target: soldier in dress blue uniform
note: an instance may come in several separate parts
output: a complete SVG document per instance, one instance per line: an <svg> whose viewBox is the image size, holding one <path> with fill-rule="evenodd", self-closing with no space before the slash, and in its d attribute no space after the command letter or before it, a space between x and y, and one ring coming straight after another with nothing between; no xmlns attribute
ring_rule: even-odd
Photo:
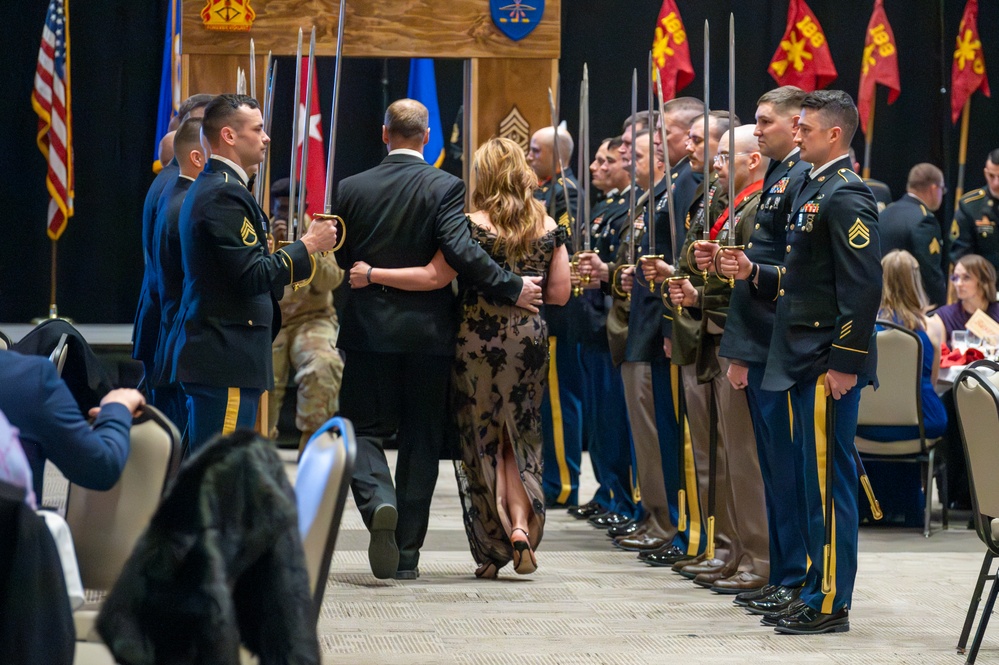
<svg viewBox="0 0 999 665"><path fill-rule="evenodd" d="M762 385L764 390L790 392L794 441L803 454L795 460L797 480L807 519L807 548L811 563L799 598L781 613L763 617L780 633L811 634L849 631L849 611L857 568L858 500L858 473L853 450L861 388L876 380L876 352L874 326L880 302L882 278L876 201L860 177L852 170L847 150L859 122L856 107L846 92L821 90L805 96L795 139L802 158L813 165L791 207L783 267L750 262L742 252L725 253L721 262L722 271L748 280L757 296L777 300L774 328ZM832 548L825 559L826 520L830 520ZM826 512L827 501L831 501L832 515ZM831 470L832 484L826 483Z"/></svg>
<svg viewBox="0 0 999 665"><path fill-rule="evenodd" d="M807 561L805 538L801 528L800 501L795 498L798 490L795 473L788 471L799 450L792 442L787 392L765 391L761 386L772 334L776 300L754 297L747 282L739 280L733 291L719 353L732 361L727 373L732 386L746 391L756 440L759 463L764 486L769 537L770 567L769 583L758 591L739 594L734 602L748 607L750 612L760 614L780 611L796 599L805 580ZM755 132L761 153L772 159L764 179L763 192L746 254L752 262L781 266L785 256L787 219L793 199L811 165L803 161L794 139L794 129L805 93L795 86L785 86L766 93L758 100Z"/></svg>
<svg viewBox="0 0 999 665"><path fill-rule="evenodd" d="M604 515L616 515L619 523L636 517L638 510L633 494L631 475L632 461L632 445L623 385L611 355L607 334L607 319L613 297L602 289L599 279L585 284L579 298L582 317L578 323L584 384L584 437L599 487L592 501L569 512L580 519ZM622 168L618 149L623 142L618 138L603 140L591 165L591 184L603 193L603 198L591 211L591 245L599 257L613 257L618 249L620 235L628 220L628 199L618 193L630 186L628 173ZM577 244L582 248L582 238Z"/></svg>
<svg viewBox="0 0 999 665"><path fill-rule="evenodd" d="M579 342L574 329L581 315L578 299L571 298L565 306L544 306L544 316L548 324L550 360L548 388L542 406L543 455L544 462L543 485L547 504L556 507L569 507L578 504L578 488L583 436L583 381ZM539 186L533 193L543 204L559 225L572 229L577 211L578 186L569 166L574 147L571 135L563 128L546 127L535 132L531 139L528 162L538 176ZM571 256L577 239L570 235L567 246ZM558 142L558 159L562 162L556 166L555 149L556 135Z"/></svg>
<svg viewBox="0 0 999 665"><path fill-rule="evenodd" d="M946 291L945 266L943 260L943 241L940 224L934 214L940 208L946 190L943 173L934 164L922 163L914 166L910 170L907 181L907 193L879 214L879 223L882 255L896 249L906 250L915 257L919 264L922 283L930 302L934 307L946 304Z"/></svg>
<svg viewBox="0 0 999 665"><path fill-rule="evenodd" d="M961 257L968 254L977 254L982 256L999 269L999 235L996 230L999 218L999 148L989 153L984 170L986 186L969 192L962 196L957 207L950 229L950 261L953 265Z"/></svg>
<svg viewBox="0 0 999 665"><path fill-rule="evenodd" d="M258 103L251 96L226 94L216 97L205 109L202 132L212 154L205 168L190 189L181 210L179 224L184 273L184 290L175 328L177 332L171 381L181 381L188 398L190 451L195 451L217 433L229 434L237 427L254 427L260 394L272 386L271 342L281 324L277 302L286 284L309 280L315 267L311 254L332 249L336 241L336 228L332 221L314 222L302 239L270 254L267 244L267 219L247 188L248 179L262 161L269 138L265 132Z"/></svg>

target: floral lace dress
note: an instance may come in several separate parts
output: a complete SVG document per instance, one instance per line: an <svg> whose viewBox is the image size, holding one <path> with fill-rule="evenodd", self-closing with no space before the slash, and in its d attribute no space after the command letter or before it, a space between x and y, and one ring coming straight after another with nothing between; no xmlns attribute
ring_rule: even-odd
<svg viewBox="0 0 999 665"><path fill-rule="evenodd" d="M547 327L541 314L532 314L513 305L499 303L468 288L462 296L462 320L459 328L452 380L452 397L461 445L461 455L455 466L462 502L465 525L473 557L480 564L491 562L500 568L512 559L513 551L509 536L511 527L506 511L497 505L496 484L497 456L501 438L510 446L516 458L522 482L533 507L528 529L532 548L536 548L541 539L545 518L542 478L541 405L549 365ZM501 265L520 275L546 275L555 249L566 241L563 227L548 232L533 242L526 256L511 264L491 232L471 223L471 235Z"/></svg>

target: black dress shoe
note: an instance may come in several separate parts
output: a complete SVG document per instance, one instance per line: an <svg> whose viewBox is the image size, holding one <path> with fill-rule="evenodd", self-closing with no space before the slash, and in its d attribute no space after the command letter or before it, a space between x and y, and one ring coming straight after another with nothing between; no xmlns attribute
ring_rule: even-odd
<svg viewBox="0 0 999 665"><path fill-rule="evenodd" d="M812 635L830 633L847 632L850 628L848 611L845 606L840 611L830 614L825 614L806 606L803 610L795 614L780 619L775 627L775 631L779 633L802 635Z"/></svg>
<svg viewBox="0 0 999 665"><path fill-rule="evenodd" d="M767 597L748 602L745 609L752 614L761 615L779 612L785 609L793 602L799 598L801 587L790 587L780 586L772 593Z"/></svg>
<svg viewBox="0 0 999 665"><path fill-rule="evenodd" d="M631 521L627 523L619 526L614 526L607 529L607 535L612 538L629 536L635 533L641 526L640 522L636 521Z"/></svg>
<svg viewBox="0 0 999 665"><path fill-rule="evenodd" d="M611 512L606 512L600 515L589 518L589 522L593 527L604 529L621 526L632 521L631 519L623 515Z"/></svg>
<svg viewBox="0 0 999 665"><path fill-rule="evenodd" d="M652 550L643 551L638 554L638 558L643 559L643 560L652 554L661 554L672 550L673 547L679 550L672 542L668 542L659 548Z"/></svg>
<svg viewBox="0 0 999 665"><path fill-rule="evenodd" d="M760 623L766 626L776 627L779 621L784 618L795 615L803 610L807 607L803 601L795 600L786 608L780 611L766 614L761 618Z"/></svg>
<svg viewBox="0 0 999 665"><path fill-rule="evenodd" d="M670 545L658 551L648 553L644 553L639 557L646 563L655 567L671 567L678 561L688 558L692 558L681 548L675 545Z"/></svg>
<svg viewBox="0 0 999 665"><path fill-rule="evenodd" d="M733 604L744 607L747 606L750 601L760 600L768 596L778 589L778 586L768 584L758 590L744 592L737 595L733 600Z"/></svg>
<svg viewBox="0 0 999 665"><path fill-rule="evenodd" d="M608 513L608 510L593 501L581 506L568 508L568 514L577 519L587 519Z"/></svg>

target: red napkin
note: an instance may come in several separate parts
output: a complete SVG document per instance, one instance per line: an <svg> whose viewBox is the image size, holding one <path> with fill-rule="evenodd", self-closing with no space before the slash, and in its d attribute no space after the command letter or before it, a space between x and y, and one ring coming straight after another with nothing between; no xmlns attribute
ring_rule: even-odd
<svg viewBox="0 0 999 665"><path fill-rule="evenodd" d="M969 348L963 353L959 350L955 350L951 351L946 344L942 344L941 349L941 358L940 367L943 368L954 366L961 366L970 364L977 360L984 359L984 354L978 349L973 347Z"/></svg>

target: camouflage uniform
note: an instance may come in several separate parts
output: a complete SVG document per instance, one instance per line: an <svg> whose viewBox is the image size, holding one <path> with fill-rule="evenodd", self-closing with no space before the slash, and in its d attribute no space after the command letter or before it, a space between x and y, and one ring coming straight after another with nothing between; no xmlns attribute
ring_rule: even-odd
<svg viewBox="0 0 999 665"><path fill-rule="evenodd" d="M295 370L295 381L298 386L296 426L306 436L310 435L338 411L343 362L336 348L339 324L332 302L332 292L343 280L344 274L332 253L325 256L316 255L317 268L312 283L297 290L288 285L280 304L283 324L272 346L275 381L274 390L269 401L269 421L271 438L277 438L277 424L291 369Z"/></svg>

